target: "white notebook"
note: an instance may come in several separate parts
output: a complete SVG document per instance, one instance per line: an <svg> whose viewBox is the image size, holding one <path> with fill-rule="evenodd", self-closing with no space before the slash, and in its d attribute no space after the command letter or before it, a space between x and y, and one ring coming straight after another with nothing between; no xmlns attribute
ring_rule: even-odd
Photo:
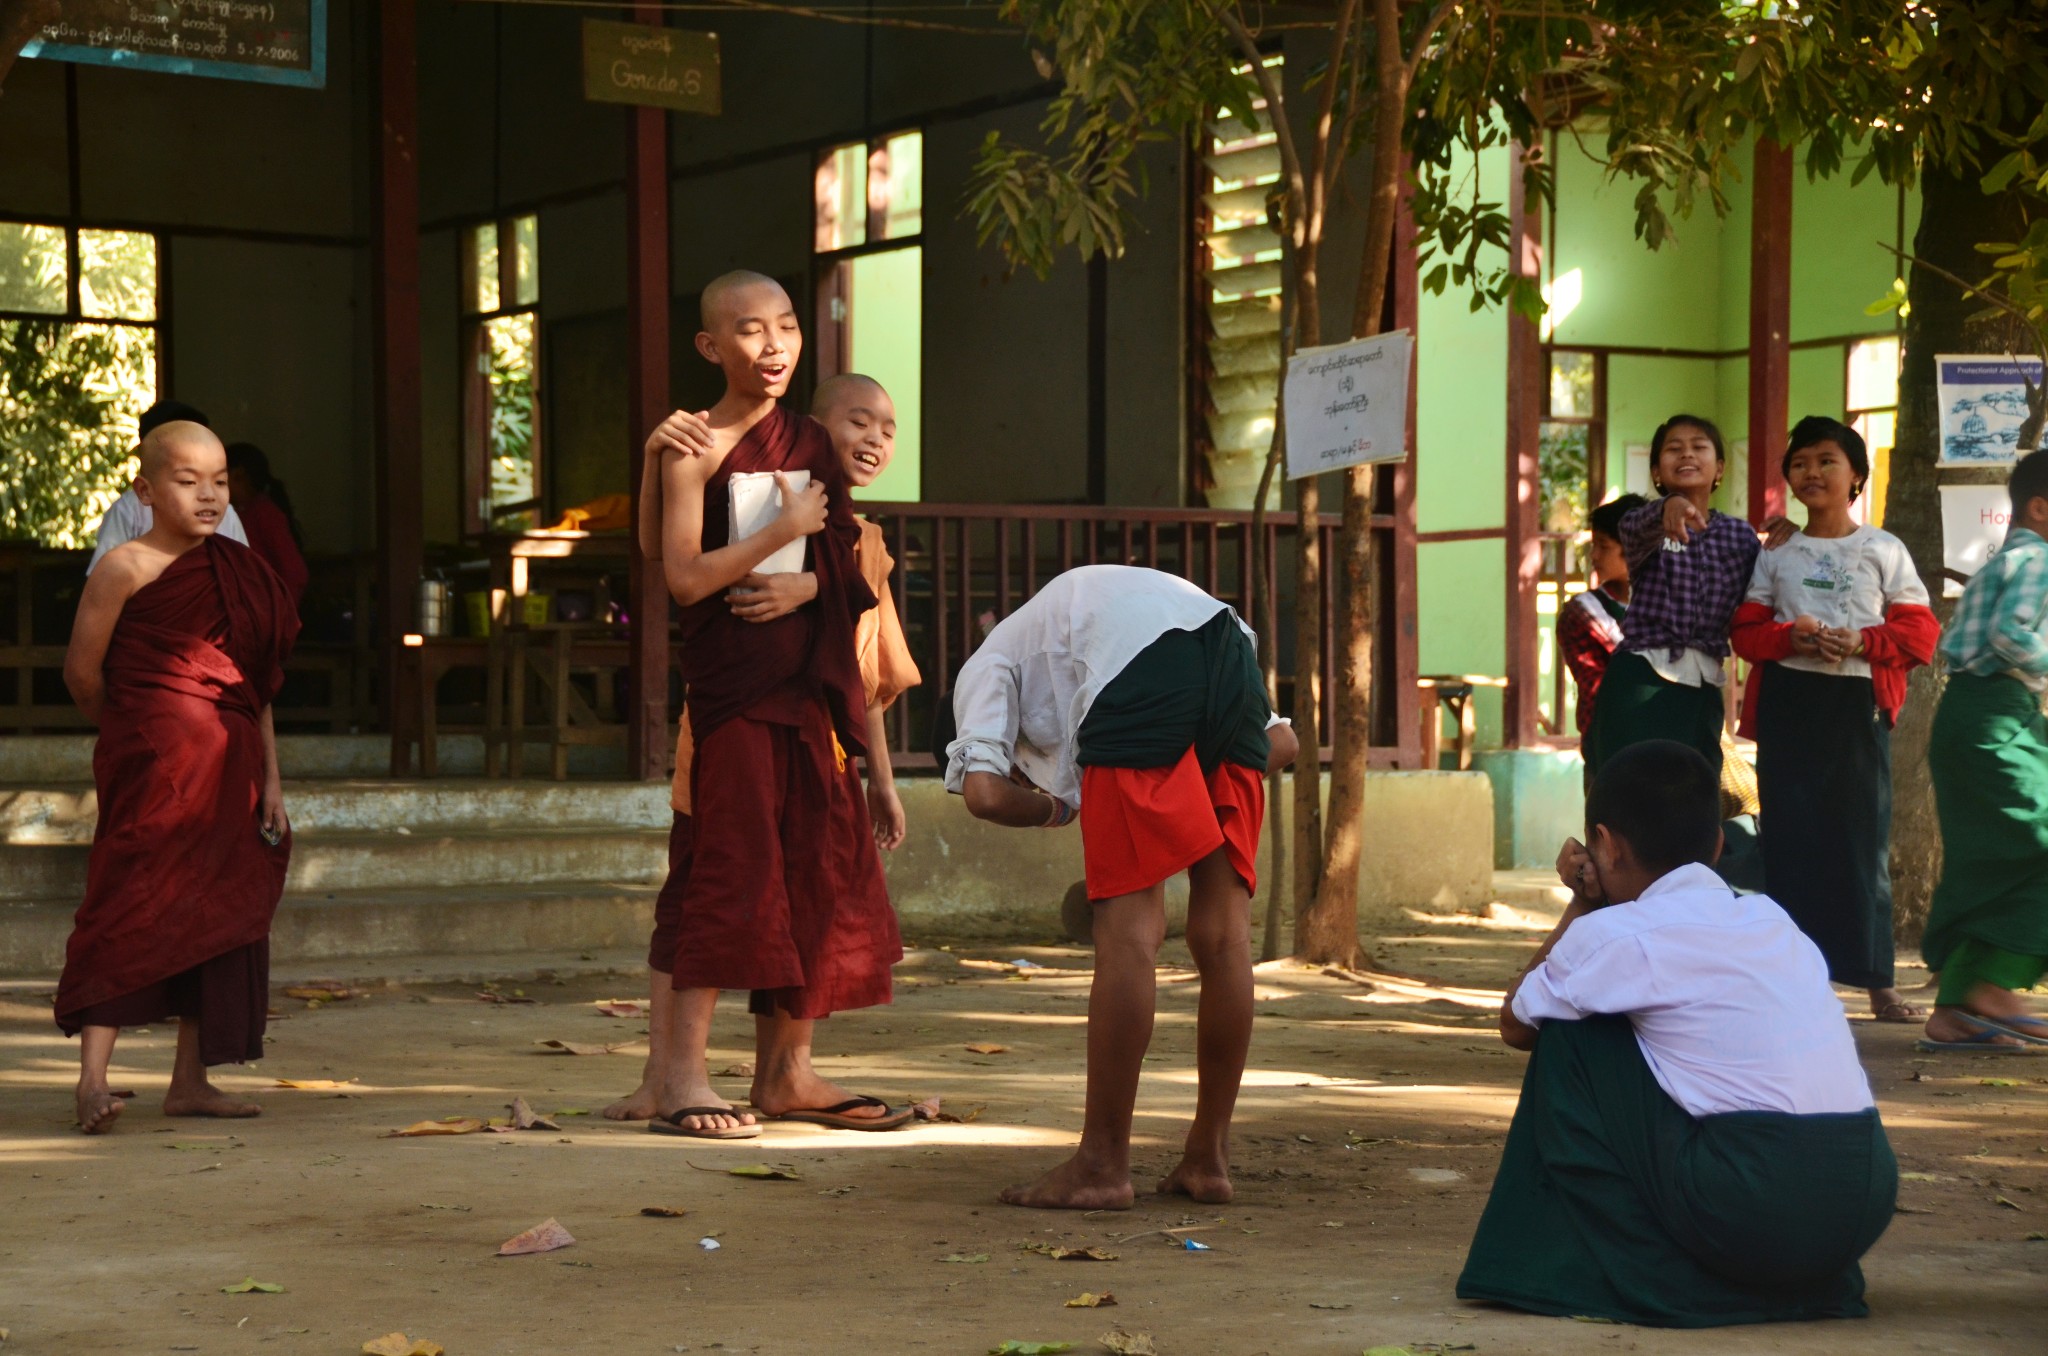
<svg viewBox="0 0 2048 1356"><path fill-rule="evenodd" d="M767 528L782 512L782 504L773 472L734 473L729 480L729 541L736 544ZM778 549L753 568L756 574L794 573L803 571L806 540L800 538ZM794 489L800 491L808 487L811 475L806 469L783 472Z"/></svg>

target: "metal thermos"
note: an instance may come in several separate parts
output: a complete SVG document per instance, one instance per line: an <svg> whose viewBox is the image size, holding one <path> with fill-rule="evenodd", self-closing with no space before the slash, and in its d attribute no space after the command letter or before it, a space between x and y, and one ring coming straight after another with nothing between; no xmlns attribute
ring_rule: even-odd
<svg viewBox="0 0 2048 1356"><path fill-rule="evenodd" d="M449 583L438 579L423 579L419 586L418 609L419 630L422 635L436 637L449 635L449 611L451 595Z"/></svg>

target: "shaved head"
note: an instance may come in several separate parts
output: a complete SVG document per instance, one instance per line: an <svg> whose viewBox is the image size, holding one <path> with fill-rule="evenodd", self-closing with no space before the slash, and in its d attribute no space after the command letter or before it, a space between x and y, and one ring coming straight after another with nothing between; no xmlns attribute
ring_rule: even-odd
<svg viewBox="0 0 2048 1356"><path fill-rule="evenodd" d="M770 304L761 308L774 315L793 308L785 290L776 280L760 273L747 270L734 270L712 280L703 290L700 300L700 321L705 331L714 333L739 318L745 303L764 291L773 294L762 299Z"/></svg>
<svg viewBox="0 0 2048 1356"><path fill-rule="evenodd" d="M138 478L155 481L177 460L180 453L215 454L225 465L225 451L217 436L206 425L186 420L175 420L155 426L142 440L139 451L140 464Z"/></svg>
<svg viewBox="0 0 2048 1356"><path fill-rule="evenodd" d="M886 396L886 392L875 379L859 373L845 373L828 378L819 384L815 390L811 408L812 415L822 421L828 419L841 404L849 400L864 397Z"/></svg>

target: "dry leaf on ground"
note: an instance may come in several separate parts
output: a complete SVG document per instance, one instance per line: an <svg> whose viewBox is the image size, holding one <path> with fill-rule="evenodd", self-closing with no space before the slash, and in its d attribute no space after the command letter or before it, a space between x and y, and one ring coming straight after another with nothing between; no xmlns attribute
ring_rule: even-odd
<svg viewBox="0 0 2048 1356"><path fill-rule="evenodd" d="M985 1107L980 1103L963 1114L957 1114L943 1109L943 1098L938 1095L912 1103L910 1108L916 1120L924 1122L959 1124L971 1123L978 1119Z"/></svg>
<svg viewBox="0 0 2048 1356"><path fill-rule="evenodd" d="M1150 1333L1132 1333L1119 1328L1114 1328L1097 1338L1102 1346L1118 1356L1159 1356Z"/></svg>
<svg viewBox="0 0 2048 1356"><path fill-rule="evenodd" d="M1086 1308L1115 1307L1118 1303L1113 1293L1105 1292L1098 1294L1091 1292L1083 1292L1082 1294L1065 1302L1063 1308Z"/></svg>
<svg viewBox="0 0 2048 1356"><path fill-rule="evenodd" d="M1007 1046L991 1043L969 1043L964 1048L969 1052L986 1055L1004 1054L1009 1052Z"/></svg>
<svg viewBox="0 0 2048 1356"><path fill-rule="evenodd" d="M356 1087L356 1080L309 1079L290 1079L280 1078L275 1080L275 1085L279 1088L301 1090L340 1090Z"/></svg>
<svg viewBox="0 0 2048 1356"><path fill-rule="evenodd" d="M714 1076L734 1078L752 1078L755 1073L755 1066L750 1063L738 1063L728 1065L718 1070Z"/></svg>
<svg viewBox="0 0 2048 1356"><path fill-rule="evenodd" d="M1039 1253L1057 1261L1118 1261L1118 1255L1097 1247L1069 1247L1047 1243L1037 1242L1019 1245L1025 1251Z"/></svg>
<svg viewBox="0 0 2048 1356"><path fill-rule="evenodd" d="M284 988L282 992L287 997L314 1002L343 1001L366 995L365 991L353 989L340 981L315 980L307 981Z"/></svg>
<svg viewBox="0 0 2048 1356"><path fill-rule="evenodd" d="M686 1213L685 1209L661 1206L647 1206L640 1208L638 1213L643 1216L662 1218L682 1218Z"/></svg>
<svg viewBox="0 0 2048 1356"><path fill-rule="evenodd" d="M507 993L493 987L487 987L476 994L477 1000L497 1004L507 1004L530 1005L537 1004L538 1000L527 996L523 990L515 989Z"/></svg>
<svg viewBox="0 0 2048 1356"><path fill-rule="evenodd" d="M569 1055L586 1056L607 1055L619 1046L548 1039L535 1042L539 1046Z"/></svg>
<svg viewBox="0 0 2048 1356"><path fill-rule="evenodd" d="M1070 1342L1029 1342L1010 1340L988 1350L991 1356L1053 1356L1074 1350L1075 1344Z"/></svg>
<svg viewBox="0 0 2048 1356"><path fill-rule="evenodd" d="M599 1015L616 1018L634 1018L648 1016L648 1010L645 1004L636 1001L615 999L596 1002L593 1005Z"/></svg>
<svg viewBox="0 0 2048 1356"><path fill-rule="evenodd" d="M360 1349L361 1356L445 1356L444 1347L424 1339L412 1339L402 1332L395 1332L365 1342Z"/></svg>
<svg viewBox="0 0 2048 1356"><path fill-rule="evenodd" d="M515 1130L542 1130L559 1132L561 1128L555 1121L534 1111L523 1096L516 1096L507 1108L511 1113L511 1128Z"/></svg>
<svg viewBox="0 0 2048 1356"><path fill-rule="evenodd" d="M556 1218L550 1218L506 1241L497 1251L497 1256L516 1256L547 1252L573 1245L576 1241Z"/></svg>
<svg viewBox="0 0 2048 1356"><path fill-rule="evenodd" d="M990 1258L989 1254L983 1253L974 1254L952 1253L938 1259L941 1263L962 1264L980 1264L989 1262Z"/></svg>
<svg viewBox="0 0 2048 1356"><path fill-rule="evenodd" d="M389 1132L384 1137L415 1137L461 1135L481 1132L489 1128L489 1122L483 1119L468 1117L452 1117L439 1120L420 1121L401 1129Z"/></svg>
<svg viewBox="0 0 2048 1356"><path fill-rule="evenodd" d="M797 1169L791 1165L752 1164L726 1169L706 1169L694 1164L688 1165L701 1171L723 1172L731 1176L761 1180L775 1180L798 1181L803 1180Z"/></svg>
<svg viewBox="0 0 2048 1356"><path fill-rule="evenodd" d="M284 1293L285 1287L280 1284L261 1282L246 1277L242 1283L221 1287L220 1294L239 1294L256 1293L273 1294Z"/></svg>

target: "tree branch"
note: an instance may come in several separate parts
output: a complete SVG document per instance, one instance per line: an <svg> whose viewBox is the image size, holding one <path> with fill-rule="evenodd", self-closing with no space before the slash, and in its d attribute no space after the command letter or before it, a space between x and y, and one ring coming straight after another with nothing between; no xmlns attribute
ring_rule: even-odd
<svg viewBox="0 0 2048 1356"><path fill-rule="evenodd" d="M1267 116L1273 126L1290 192L1297 207L1289 230L1300 230L1300 218L1307 202L1305 179L1281 91L1266 66L1256 41L1238 17L1233 6L1226 2L1217 12L1220 20L1230 32L1250 64L1253 76L1265 99Z"/></svg>

